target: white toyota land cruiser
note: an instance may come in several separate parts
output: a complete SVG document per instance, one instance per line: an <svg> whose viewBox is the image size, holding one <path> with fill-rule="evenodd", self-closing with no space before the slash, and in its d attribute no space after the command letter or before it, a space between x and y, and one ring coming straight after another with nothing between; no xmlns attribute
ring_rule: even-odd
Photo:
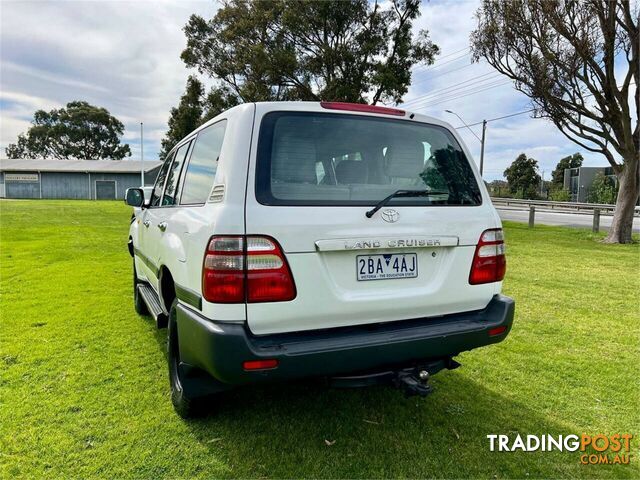
<svg viewBox="0 0 640 480"><path fill-rule="evenodd" d="M509 332L514 316L514 301L500 294L506 263L501 223L468 151L453 128L442 121L392 108L356 104L291 102L246 104L227 110L186 137L166 158L149 199L142 189L128 189L125 202L135 208L130 230L129 250L133 258L135 311L152 315L160 328L168 325L168 355L173 404L180 415L189 416L209 397L239 384L322 376L337 385L361 386L384 381L402 388L407 395L429 393L428 377L442 369L458 367L453 357L461 352L503 340Z"/></svg>

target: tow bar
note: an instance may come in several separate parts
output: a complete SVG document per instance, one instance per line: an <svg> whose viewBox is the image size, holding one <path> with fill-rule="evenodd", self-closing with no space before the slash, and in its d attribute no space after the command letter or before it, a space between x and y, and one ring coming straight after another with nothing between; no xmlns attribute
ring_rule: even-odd
<svg viewBox="0 0 640 480"><path fill-rule="evenodd" d="M401 389L406 398L417 395L421 397L425 397L429 394L433 392L433 387L428 383L430 376L429 372L426 370L420 370L417 374L409 372L403 372L405 371L398 372L393 382L395 387Z"/></svg>
<svg viewBox="0 0 640 480"><path fill-rule="evenodd" d="M431 376L443 369L453 369L457 368L461 365L451 358L445 358L423 365L392 371L382 371L352 376L336 377L329 379L330 384L335 387L342 388L364 387L375 385L391 385L401 390L407 398L413 396L425 397L434 391L433 387L429 383Z"/></svg>

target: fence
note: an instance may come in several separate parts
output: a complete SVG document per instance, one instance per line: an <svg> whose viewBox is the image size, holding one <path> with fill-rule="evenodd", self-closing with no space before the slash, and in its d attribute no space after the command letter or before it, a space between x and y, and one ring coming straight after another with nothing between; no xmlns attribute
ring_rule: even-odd
<svg viewBox="0 0 640 480"><path fill-rule="evenodd" d="M539 200L531 200L496 197L491 197L492 201L494 205L516 206L525 207L534 206L539 210L556 211L560 212L565 211L576 213L584 213L588 214L592 213L594 209L598 209L601 213L608 214L613 214L616 205L610 204L598 204L588 203L566 202ZM634 215L640 216L640 207L636 205Z"/></svg>
<svg viewBox="0 0 640 480"><path fill-rule="evenodd" d="M615 210L615 205L609 204L600 204L569 202L563 202L539 200L532 200L492 197L493 204L497 206L512 206L522 210L529 210L529 227L533 227L535 223L535 211L551 211L560 213L589 214L593 215L593 231L598 233L600 226L600 218L601 214L612 215ZM640 216L640 206L636 206L634 210L634 216Z"/></svg>

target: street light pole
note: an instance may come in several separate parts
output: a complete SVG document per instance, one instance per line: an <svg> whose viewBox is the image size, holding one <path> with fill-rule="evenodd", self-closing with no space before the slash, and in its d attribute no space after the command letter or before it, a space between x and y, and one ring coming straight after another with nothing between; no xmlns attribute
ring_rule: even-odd
<svg viewBox="0 0 640 480"><path fill-rule="evenodd" d="M483 120L482 125L482 138L478 137L478 136L466 123L458 114L450 110L445 110L445 112L455 115L463 124L476 138L481 144L481 149L479 170L481 176L483 175L484 153L485 141L487 120Z"/></svg>
<svg viewBox="0 0 640 480"><path fill-rule="evenodd" d="M482 128L481 149L480 160L479 171L482 178L483 175L484 153L485 147L485 143L486 129L487 121L483 119Z"/></svg>
<svg viewBox="0 0 640 480"><path fill-rule="evenodd" d="M141 173L141 185L144 189L145 184L144 171L144 166L143 145L143 122L141 122L140 125L140 145Z"/></svg>

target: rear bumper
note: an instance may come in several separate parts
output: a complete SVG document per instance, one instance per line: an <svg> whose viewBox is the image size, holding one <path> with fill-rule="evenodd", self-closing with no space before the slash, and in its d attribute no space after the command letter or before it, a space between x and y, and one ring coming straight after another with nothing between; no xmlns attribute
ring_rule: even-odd
<svg viewBox="0 0 640 480"><path fill-rule="evenodd" d="M484 310L433 318L426 318L362 326L264 336L253 336L244 325L213 322L180 303L177 308L178 335L181 361L205 371L221 382L232 385L316 376L336 376L392 368L400 368L454 356L464 351L503 341L510 331L514 315L515 303L511 298L496 294ZM278 359L278 368L261 371L243 371L243 361L262 359ZM507 327L502 333L491 336L489 331L499 327Z"/></svg>

